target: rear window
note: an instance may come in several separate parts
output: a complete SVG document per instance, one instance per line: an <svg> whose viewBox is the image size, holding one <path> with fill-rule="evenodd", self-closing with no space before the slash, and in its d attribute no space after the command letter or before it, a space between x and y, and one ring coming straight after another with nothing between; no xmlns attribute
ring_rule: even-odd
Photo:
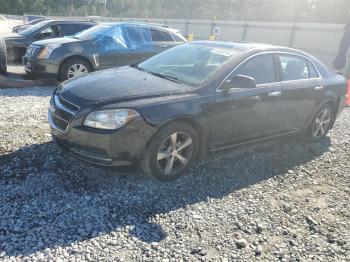
<svg viewBox="0 0 350 262"><path fill-rule="evenodd" d="M182 38L179 34L173 33L172 35L174 38L176 42L185 42L184 38Z"/></svg>
<svg viewBox="0 0 350 262"><path fill-rule="evenodd" d="M160 30L155 29L151 29L152 40L155 42L173 42L174 40L170 33L165 32Z"/></svg>
<svg viewBox="0 0 350 262"><path fill-rule="evenodd" d="M67 36L73 35L80 32L85 30L91 27L90 25L84 24L62 24L58 26L60 26L62 31L62 35Z"/></svg>
<svg viewBox="0 0 350 262"><path fill-rule="evenodd" d="M302 80L302 79L317 78L318 74L313 64L305 58L293 55L285 55L281 54L280 56L279 54L282 69L283 81Z"/></svg>

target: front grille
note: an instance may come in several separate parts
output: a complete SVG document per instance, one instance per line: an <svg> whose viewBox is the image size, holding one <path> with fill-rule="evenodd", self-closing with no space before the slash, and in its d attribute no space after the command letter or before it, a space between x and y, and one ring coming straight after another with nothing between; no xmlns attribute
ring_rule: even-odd
<svg viewBox="0 0 350 262"><path fill-rule="evenodd" d="M80 109L79 106L77 106L71 102L67 101L67 100L60 96L58 98L60 103L65 107L73 111L73 112L77 112Z"/></svg>
<svg viewBox="0 0 350 262"><path fill-rule="evenodd" d="M68 121L65 120L57 116L53 113L52 114L52 120L56 127L60 129L63 132L65 132L68 126Z"/></svg>
<svg viewBox="0 0 350 262"><path fill-rule="evenodd" d="M72 120L78 111L79 107L68 101L64 99L57 94L54 94L50 107L49 119L49 123L51 120L51 127L64 133L67 131L69 124Z"/></svg>
<svg viewBox="0 0 350 262"><path fill-rule="evenodd" d="M33 56L38 54L41 48L40 46L30 45L27 50L26 55Z"/></svg>

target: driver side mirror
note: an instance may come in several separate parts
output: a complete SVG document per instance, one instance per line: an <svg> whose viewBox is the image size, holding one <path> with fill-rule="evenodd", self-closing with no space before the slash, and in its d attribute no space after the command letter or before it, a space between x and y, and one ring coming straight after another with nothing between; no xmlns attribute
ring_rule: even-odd
<svg viewBox="0 0 350 262"><path fill-rule="evenodd" d="M256 88L256 83L254 78L243 75L238 75L230 79L226 80L222 85L220 90L227 91L233 88L242 89L249 89Z"/></svg>

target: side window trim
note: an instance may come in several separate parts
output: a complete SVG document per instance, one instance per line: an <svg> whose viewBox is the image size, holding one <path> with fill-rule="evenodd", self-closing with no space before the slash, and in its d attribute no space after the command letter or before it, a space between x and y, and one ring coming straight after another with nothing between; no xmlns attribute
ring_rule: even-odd
<svg viewBox="0 0 350 262"><path fill-rule="evenodd" d="M274 60L275 62L275 68L277 76L280 76L276 79L278 82L271 83L269 84L291 82L289 81L283 81L282 78L282 70L281 65L278 65L276 60L279 60L279 56L280 54L291 55L297 56L305 59L310 62L310 63L315 69L318 76L317 78L310 78L305 80L316 79L321 79L322 75L317 67L313 61L307 57L300 54L293 53L285 51L270 51L266 52L262 52L257 54L254 54L245 59L236 66L224 79L216 88L216 92L222 92L221 87L226 80L242 65L246 62L253 58L257 56L266 54L270 54L275 56ZM262 87L264 87L268 84L265 84L261 85L257 85L257 88ZM301 81L299 80L290 80L293 81Z"/></svg>

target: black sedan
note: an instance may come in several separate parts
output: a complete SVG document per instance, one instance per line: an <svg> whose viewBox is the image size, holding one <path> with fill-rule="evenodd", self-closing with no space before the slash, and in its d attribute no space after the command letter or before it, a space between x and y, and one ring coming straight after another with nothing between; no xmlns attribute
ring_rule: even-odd
<svg viewBox="0 0 350 262"><path fill-rule="evenodd" d="M182 176L198 157L204 156L207 151L221 149L235 145L283 135L301 133L313 141L323 138L332 127L337 117L345 106L347 86L344 78L331 72L318 60L306 53L288 48L246 43L194 42L176 47L134 66L112 69L93 73L62 83L54 93L50 103L49 120L54 140L62 147L78 158L95 164L107 166L129 165L139 163L146 173L161 181L171 181Z"/></svg>
<svg viewBox="0 0 350 262"><path fill-rule="evenodd" d="M48 18L42 17L44 18L39 18L31 21L25 24L21 25L20 25L13 27L12 32L14 33L18 33L27 29L31 27L36 24L37 24L46 20L48 20Z"/></svg>

